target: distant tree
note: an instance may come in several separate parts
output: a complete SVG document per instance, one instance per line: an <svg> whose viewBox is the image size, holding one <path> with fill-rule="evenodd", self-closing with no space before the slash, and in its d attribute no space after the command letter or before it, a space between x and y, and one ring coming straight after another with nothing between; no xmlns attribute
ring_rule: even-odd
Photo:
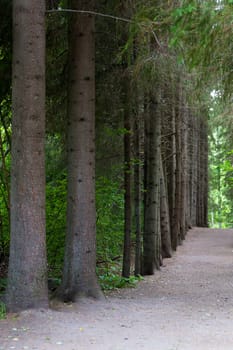
<svg viewBox="0 0 233 350"><path fill-rule="evenodd" d="M140 92L137 88L135 96L135 105L136 109L134 109L135 112L133 116L134 122L134 126L133 130L134 134L134 142L133 144L135 164L134 165L134 200L135 234L135 270L134 272L135 276L139 276L142 272L142 208L143 186L143 148L144 134L143 101L143 97L139 98Z"/></svg>
<svg viewBox="0 0 233 350"><path fill-rule="evenodd" d="M161 175L161 185L160 206L161 228L161 253L163 258L170 258L172 255L171 239L170 224L169 208L168 203L167 187L165 181L164 169L164 165L162 161L162 155L160 155L160 159L161 165L160 163Z"/></svg>
<svg viewBox="0 0 233 350"><path fill-rule="evenodd" d="M207 120L206 115L207 117L207 111L202 111L203 114L199 116L198 120L199 124L199 131L198 154L198 170L197 193L197 225L204 227L208 226L208 217L207 213L208 199L208 135Z"/></svg>
<svg viewBox="0 0 233 350"><path fill-rule="evenodd" d="M11 187L11 235L9 268L6 301L8 309L12 311L29 308L48 307L47 274L47 267L45 241L45 172L44 151L45 129L45 5L44 0L34 0L27 2L20 0L14 0L13 5L13 78L12 95L13 105L12 138Z"/></svg>
<svg viewBox="0 0 233 350"><path fill-rule="evenodd" d="M123 263L122 276L128 278L129 278L130 274L131 256L131 241L132 219L132 177L131 170L132 172L131 155L131 109L130 96L131 96L130 92L130 88L129 84L124 84L125 86L124 92L125 96L124 107L125 108L124 113L124 127L125 131L124 138L124 192L125 190L124 197L124 212L125 216L124 220L125 224L124 231L124 240L123 259Z"/></svg>

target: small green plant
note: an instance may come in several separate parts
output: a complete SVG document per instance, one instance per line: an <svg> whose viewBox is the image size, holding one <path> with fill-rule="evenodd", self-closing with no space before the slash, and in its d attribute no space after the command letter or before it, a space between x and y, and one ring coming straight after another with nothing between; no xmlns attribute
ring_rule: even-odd
<svg viewBox="0 0 233 350"><path fill-rule="evenodd" d="M6 317L6 307L4 303L0 301L0 320L7 318Z"/></svg>
<svg viewBox="0 0 233 350"><path fill-rule="evenodd" d="M102 289L105 290L111 290L121 288L131 287L135 287L138 282L141 278L139 277L130 276L129 278L125 278L114 274L108 273L108 274L100 276L99 277L100 284Z"/></svg>
<svg viewBox="0 0 233 350"><path fill-rule="evenodd" d="M7 284L7 279L5 278L0 278L0 295L3 294L4 290L5 291Z"/></svg>
<svg viewBox="0 0 233 350"><path fill-rule="evenodd" d="M97 270L97 272L99 276L99 281L100 285L103 290L111 290L120 288L135 287L139 281L143 279L141 276L136 277L134 276L130 276L129 278L125 278L120 275L119 267L117 266L111 266L109 269L103 270L101 272Z"/></svg>

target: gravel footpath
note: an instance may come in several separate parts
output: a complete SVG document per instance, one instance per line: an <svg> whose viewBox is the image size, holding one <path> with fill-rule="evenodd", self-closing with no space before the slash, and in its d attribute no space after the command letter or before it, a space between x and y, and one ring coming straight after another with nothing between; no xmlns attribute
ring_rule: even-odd
<svg viewBox="0 0 233 350"><path fill-rule="evenodd" d="M189 232L186 240L172 259L165 259L163 268L153 276L146 277L136 288L116 291L108 295L105 301L97 302L90 301L67 305L54 305L54 310L25 311L18 315L9 315L7 320L0 321L0 350L16 349L21 350L25 349L50 350L60 349L71 350L162 350L233 350L233 230L215 230L196 228Z"/></svg>

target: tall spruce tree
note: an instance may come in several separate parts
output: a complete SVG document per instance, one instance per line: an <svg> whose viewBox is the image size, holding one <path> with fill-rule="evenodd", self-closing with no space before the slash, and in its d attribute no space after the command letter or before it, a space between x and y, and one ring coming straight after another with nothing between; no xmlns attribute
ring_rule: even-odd
<svg viewBox="0 0 233 350"><path fill-rule="evenodd" d="M68 105L68 127L67 131L68 175L67 212L67 228L63 277L60 293L63 300L72 301L82 297L101 297L101 292L97 281L96 272L96 218L95 195L95 38L94 34L95 26L95 21L93 15L73 13L70 17L69 34L69 62ZM70 8L76 10L94 10L95 0L77 2L72 0L70 2Z"/></svg>
<svg viewBox="0 0 233 350"><path fill-rule="evenodd" d="M29 308L48 307L47 275L46 271L47 267L45 243L45 173L44 150L45 128L45 0L34 0L27 2L20 0L13 0L13 76L12 97L13 105L12 138L11 187L11 234L9 267L6 300L7 308L11 311Z"/></svg>

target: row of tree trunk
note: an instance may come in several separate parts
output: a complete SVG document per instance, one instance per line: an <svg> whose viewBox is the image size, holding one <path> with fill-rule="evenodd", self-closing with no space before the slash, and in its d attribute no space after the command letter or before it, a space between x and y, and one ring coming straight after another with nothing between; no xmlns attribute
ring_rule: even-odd
<svg viewBox="0 0 233 350"><path fill-rule="evenodd" d="M206 114L201 114L199 108L191 108L186 96L185 85L180 79L173 82L169 97L167 87L161 83L156 89L156 93L145 100L143 110L139 108L137 116L132 115L131 124L131 138L131 157L133 166L131 170L131 189L129 189L129 181L126 189L127 193L134 192L131 201L125 201L128 212L134 212L134 218L132 215L131 234L135 239L135 265L128 260L123 262L129 266L123 269L123 276L127 278L134 269L135 276L139 274L148 275L153 274L155 269L159 269L162 263L163 258L169 258L185 238L188 230L194 226L207 226L208 172L208 135ZM130 151L129 147L125 148L127 163L129 163Z"/></svg>
<svg viewBox="0 0 233 350"><path fill-rule="evenodd" d="M187 230L192 225L206 225L207 185L206 153L207 149L207 131L205 117L189 110L182 81L178 80L171 91L169 108L165 108L167 97L167 86L157 85L142 94L142 88L135 89L138 97L133 96L129 87L124 85L124 99L125 191L125 232L123 270L123 277L129 277L131 270L131 248L132 230L136 232L135 274L151 274L161 266L163 257L169 257L185 237ZM11 232L10 257L6 303L9 310L13 311L34 307L48 307L47 267L45 239L45 156L44 150L45 132L45 4L43 0L33 0L27 3L23 0L13 0L13 84L12 88L13 104L11 186ZM62 284L58 292L59 297L66 301L74 301L80 297L100 297L101 293L95 273L96 255L95 172L95 54L94 21L93 15L81 15L73 12L69 21L69 53L67 149L68 158L67 225L65 254ZM94 0L78 2L78 10L94 10ZM69 4L72 9L77 9L77 1L71 0ZM132 108L132 101L136 101L137 108ZM132 197L135 204L132 208Z"/></svg>

